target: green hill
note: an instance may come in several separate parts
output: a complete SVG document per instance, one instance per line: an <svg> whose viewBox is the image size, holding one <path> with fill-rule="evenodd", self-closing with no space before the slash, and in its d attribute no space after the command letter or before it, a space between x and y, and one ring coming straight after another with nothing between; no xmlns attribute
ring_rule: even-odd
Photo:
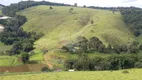
<svg viewBox="0 0 142 80"><path fill-rule="evenodd" d="M19 12L17 13L27 17L28 21L22 26L24 29L26 31L31 32L29 31L34 31L39 33L43 33L45 34L42 38L35 42L35 46L37 49L41 49L45 48L49 50L52 49L59 48L68 43L74 42L77 36L84 36L89 39L91 37L95 36L99 38L105 44L117 45L121 45L125 44L134 40L134 36L133 35L126 26L122 19L120 12L117 12L113 13L112 11L102 10L91 9L85 8L81 8L73 7L73 9L72 13L68 10L72 8L70 7L53 6L53 10L49 9L49 6L35 6L37 7L32 7ZM91 21L92 19L94 22L94 24L92 26Z"/></svg>

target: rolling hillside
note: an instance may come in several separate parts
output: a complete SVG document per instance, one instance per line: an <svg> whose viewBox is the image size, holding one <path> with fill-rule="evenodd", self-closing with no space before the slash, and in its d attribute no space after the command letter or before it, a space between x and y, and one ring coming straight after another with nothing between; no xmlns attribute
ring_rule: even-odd
<svg viewBox="0 0 142 80"><path fill-rule="evenodd" d="M42 38L35 42L35 46L37 49L41 49L45 48L49 50L51 49L60 48L65 44L74 42L77 36L84 36L89 39L91 37L95 36L97 37L107 45L107 44L116 45L121 45L125 44L134 40L134 36L132 34L127 28L125 24L122 19L120 12L116 12L114 13L111 11L103 10L99 10L84 8L79 8L73 7L73 11L69 13L69 9L71 9L71 7L63 7L57 6L59 7L53 6L53 10L49 9L49 6L35 6L37 7L32 7L19 12L17 13L27 17L28 21L21 27L23 27L25 31L34 31L39 33L43 33L45 34ZM94 22L94 24L91 24L91 20L95 21Z"/></svg>

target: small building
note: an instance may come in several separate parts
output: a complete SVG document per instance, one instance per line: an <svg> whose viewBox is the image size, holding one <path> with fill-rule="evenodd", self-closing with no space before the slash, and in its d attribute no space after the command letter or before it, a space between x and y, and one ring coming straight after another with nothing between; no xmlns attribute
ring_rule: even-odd
<svg viewBox="0 0 142 80"><path fill-rule="evenodd" d="M67 71L71 72L74 72L76 70L73 69L71 69Z"/></svg>
<svg viewBox="0 0 142 80"><path fill-rule="evenodd" d="M4 16L2 17L0 17L0 20L8 19L12 17Z"/></svg>

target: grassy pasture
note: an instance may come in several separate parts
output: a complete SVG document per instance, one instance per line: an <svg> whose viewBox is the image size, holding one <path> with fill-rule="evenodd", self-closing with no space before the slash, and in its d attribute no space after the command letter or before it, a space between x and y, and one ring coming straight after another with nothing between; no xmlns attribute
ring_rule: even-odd
<svg viewBox="0 0 142 80"><path fill-rule="evenodd" d="M0 67L5 66L14 66L22 64L18 59L17 57L11 56L0 56Z"/></svg>
<svg viewBox="0 0 142 80"><path fill-rule="evenodd" d="M128 71L128 73L124 73L122 72L126 70L112 71L83 71L77 72L79 71L75 72L59 72L43 73L37 73L33 74L32 72L32 74L28 73L18 74L16 75L12 74L14 75L0 76L0 79L3 80L20 80L18 79L23 80L142 80L142 75L141 77L142 71L142 69L131 69L126 71Z"/></svg>
<svg viewBox="0 0 142 80"><path fill-rule="evenodd" d="M53 10L51 10L50 11L49 6L35 6L37 7L32 7L21 11L17 13L27 17L28 21L21 27L23 27L25 31L29 32L30 31L34 31L39 33L43 33L46 34L42 38L35 42L35 45L36 49L41 49L45 48L49 50L51 50L55 48L59 48L68 43L71 43L75 41L77 36L84 36L89 39L91 37L95 36L97 37L107 45L107 44L116 45L120 45L125 44L134 40L134 36L126 26L122 19L120 12L113 13L112 11L102 10L91 9L85 8L78 8L74 7L74 9L72 13L69 12L70 7L53 6ZM94 22L94 24L91 24L91 20L95 21Z"/></svg>

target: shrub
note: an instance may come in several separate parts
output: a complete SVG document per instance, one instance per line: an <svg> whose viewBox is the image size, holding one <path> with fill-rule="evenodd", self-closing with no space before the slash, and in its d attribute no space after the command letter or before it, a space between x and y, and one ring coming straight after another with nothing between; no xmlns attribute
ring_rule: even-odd
<svg viewBox="0 0 142 80"><path fill-rule="evenodd" d="M50 72L50 69L48 67L44 67L40 70L43 72Z"/></svg>
<svg viewBox="0 0 142 80"><path fill-rule="evenodd" d="M22 61L23 63L27 63L29 60L29 54L27 53L23 53L22 56Z"/></svg>
<svg viewBox="0 0 142 80"><path fill-rule="evenodd" d="M124 74L128 74L129 72L130 71L125 71L127 70L121 72Z"/></svg>

